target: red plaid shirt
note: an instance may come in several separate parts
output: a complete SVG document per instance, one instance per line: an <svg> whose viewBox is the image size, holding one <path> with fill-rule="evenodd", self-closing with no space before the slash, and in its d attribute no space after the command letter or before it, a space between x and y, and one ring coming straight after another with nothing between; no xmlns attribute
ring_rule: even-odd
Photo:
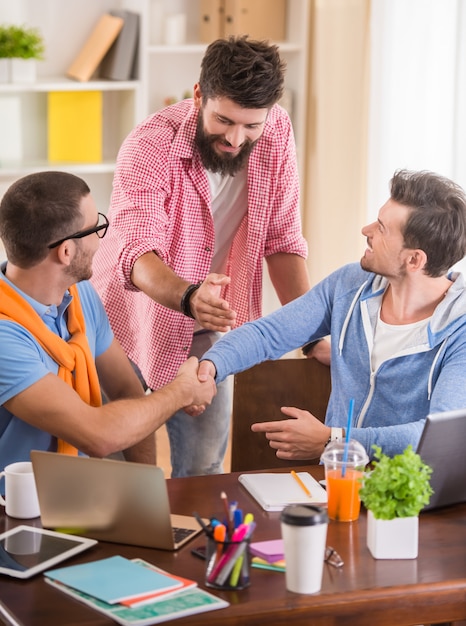
<svg viewBox="0 0 466 626"><path fill-rule="evenodd" d="M187 358L192 340L194 321L155 302L134 286L130 278L133 265L141 255L153 250L179 276L193 283L203 280L210 271L215 239L208 180L194 143L198 112L191 100L186 100L151 115L130 133L119 152L109 213L110 227L95 257L93 283L102 299L115 334L128 355L140 368L149 386L154 390L173 379L181 363ZM271 109L261 137L251 153L248 168L248 210L233 240L226 273L232 278L223 295L237 313L237 324L261 316L263 258L281 251L307 257L307 244L302 235L299 208L299 186L293 133L289 117L277 104Z"/></svg>

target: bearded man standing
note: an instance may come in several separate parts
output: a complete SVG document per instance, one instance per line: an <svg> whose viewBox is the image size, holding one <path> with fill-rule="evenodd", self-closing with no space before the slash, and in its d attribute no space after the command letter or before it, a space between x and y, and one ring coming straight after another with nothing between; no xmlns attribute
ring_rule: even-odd
<svg viewBox="0 0 466 626"><path fill-rule="evenodd" d="M210 43L202 61L199 82L194 85L194 96L151 115L130 133L119 153L109 214L110 229L95 258L93 282L103 301L114 332L131 360L138 366L148 387L154 391L173 379L181 363L191 355L201 356L225 331L261 316L263 258L267 260L268 272L282 305L305 293L310 288L306 265L307 245L302 233L299 206L299 184L293 131L288 114L277 103L284 89L284 66L276 46L240 37ZM210 408L194 420L195 410L177 412L168 422L173 477L221 472L229 434L231 403L229 384L222 383Z"/></svg>

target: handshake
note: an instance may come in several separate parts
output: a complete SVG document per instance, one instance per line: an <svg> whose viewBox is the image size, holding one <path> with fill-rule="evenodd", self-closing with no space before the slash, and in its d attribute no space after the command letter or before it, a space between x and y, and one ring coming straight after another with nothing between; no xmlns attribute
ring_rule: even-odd
<svg viewBox="0 0 466 626"><path fill-rule="evenodd" d="M203 413L206 407L211 403L213 398L216 394L216 384L214 378L216 372L214 364L210 361L202 361L200 364L196 357L190 357L179 369L174 382L182 386L185 391L186 397L191 399L184 408L187 414L194 417Z"/></svg>
<svg viewBox="0 0 466 626"><path fill-rule="evenodd" d="M278 458L285 460L305 460L319 458L323 451L331 433L331 429L308 411L295 407L285 406L280 408L284 419L251 424L251 431L263 433L268 441L271 448L275 450ZM176 380L181 376L185 377L187 384L191 386L191 393L192 401L184 406L184 412L193 417L201 415L216 393L215 377L217 372L213 362L209 360L198 361L197 357L191 357L181 366ZM328 342L318 342L322 345L322 353L325 357L329 356ZM324 358L318 359L324 362Z"/></svg>

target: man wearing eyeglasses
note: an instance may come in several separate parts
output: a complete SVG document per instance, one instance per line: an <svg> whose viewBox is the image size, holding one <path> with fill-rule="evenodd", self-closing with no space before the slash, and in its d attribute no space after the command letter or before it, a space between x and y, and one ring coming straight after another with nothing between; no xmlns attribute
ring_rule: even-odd
<svg viewBox="0 0 466 626"><path fill-rule="evenodd" d="M146 396L140 382L120 345L114 337L100 299L90 283L93 257L108 228L107 218L97 211L88 186L82 179L64 172L42 172L20 178L7 190L0 204L0 234L8 259L0 268L0 342L2 353L0 361L0 469L13 462L28 460L31 449L55 451L72 454L82 453L101 457L123 450L127 460L155 463L154 431L176 411L193 401L198 406L209 404L215 392L213 380L206 385L196 383L197 358L190 359L180 369L174 381L150 396ZM110 401L102 406L101 387Z"/></svg>

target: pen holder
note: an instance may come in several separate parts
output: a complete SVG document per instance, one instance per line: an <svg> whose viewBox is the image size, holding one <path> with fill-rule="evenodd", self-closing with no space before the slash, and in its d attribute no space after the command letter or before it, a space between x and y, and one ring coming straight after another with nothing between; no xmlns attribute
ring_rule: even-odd
<svg viewBox="0 0 466 626"><path fill-rule="evenodd" d="M250 583L249 576L250 559L249 548L249 538L238 541L218 541L211 537L207 537L206 560L206 570L205 583L208 587L221 590L240 590L248 587Z"/></svg>

